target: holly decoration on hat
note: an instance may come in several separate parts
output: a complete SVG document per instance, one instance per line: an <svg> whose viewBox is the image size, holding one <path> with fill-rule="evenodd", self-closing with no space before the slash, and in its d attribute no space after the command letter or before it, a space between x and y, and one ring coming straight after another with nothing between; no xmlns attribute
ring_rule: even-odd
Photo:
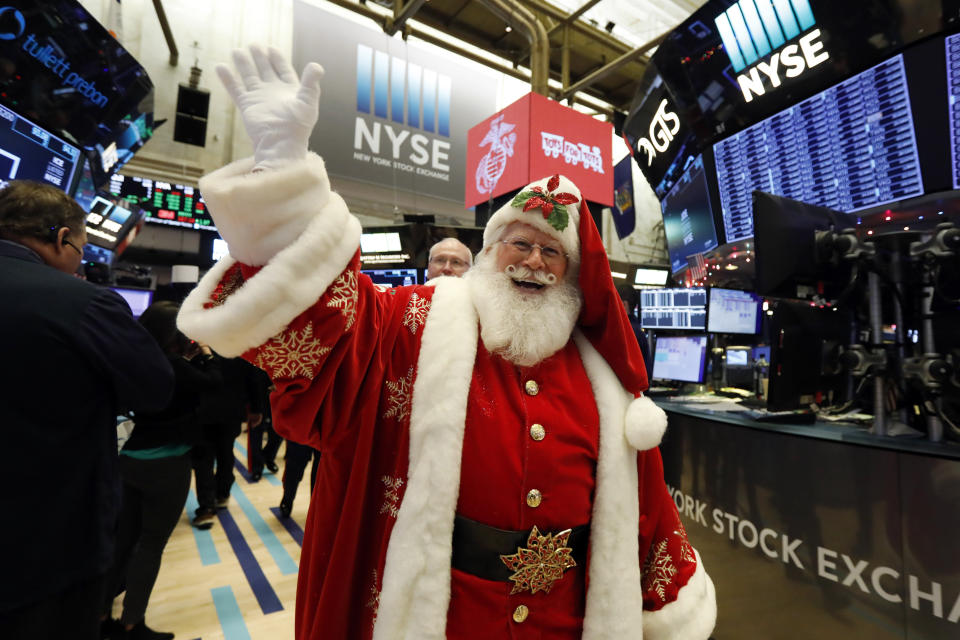
<svg viewBox="0 0 960 640"><path fill-rule="evenodd" d="M550 225L559 231L563 231L569 223L569 217L566 206L577 203L581 200L573 194L564 192L555 193L559 186L559 175L556 174L548 180L546 192L541 186L535 186L528 190L521 191L511 202L512 207L521 207L524 212L539 208L543 216Z"/></svg>

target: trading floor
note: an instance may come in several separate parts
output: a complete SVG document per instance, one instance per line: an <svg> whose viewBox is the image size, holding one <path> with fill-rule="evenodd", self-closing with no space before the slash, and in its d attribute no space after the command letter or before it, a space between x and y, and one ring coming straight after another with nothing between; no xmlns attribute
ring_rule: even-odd
<svg viewBox="0 0 960 640"><path fill-rule="evenodd" d="M282 519L278 508L282 491L281 481L284 465L282 447L277 459L280 470L276 476L266 471L259 482L253 483L247 470L247 438L245 432L235 442L235 477L229 507L219 510L214 526L205 532L190 525L196 503L195 492L191 489L185 510L164 552L162 566L146 613L146 622L153 630L174 632L177 640L263 640L292 637L296 583L304 525L309 504L309 466L298 492L290 519ZM122 595L114 602L114 615L119 616Z"/></svg>

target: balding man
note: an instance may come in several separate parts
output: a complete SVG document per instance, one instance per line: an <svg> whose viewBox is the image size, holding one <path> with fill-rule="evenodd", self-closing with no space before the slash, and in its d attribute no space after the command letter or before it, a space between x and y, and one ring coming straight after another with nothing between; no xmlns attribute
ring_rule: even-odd
<svg viewBox="0 0 960 640"><path fill-rule="evenodd" d="M457 239L450 237L442 240L433 245L430 250L427 274L427 280L442 276L452 276L461 277L472 265L472 255L468 247Z"/></svg>

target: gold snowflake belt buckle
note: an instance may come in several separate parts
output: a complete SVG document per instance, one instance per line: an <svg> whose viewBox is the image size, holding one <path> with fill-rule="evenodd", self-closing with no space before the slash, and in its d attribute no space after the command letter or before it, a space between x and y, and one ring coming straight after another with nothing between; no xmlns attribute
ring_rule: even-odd
<svg viewBox="0 0 960 640"><path fill-rule="evenodd" d="M568 544L572 529L567 529L555 534L547 533L541 534L535 525L530 532L526 548L518 547L515 554L501 555L500 559L513 573L509 578L514 584L510 595L529 590L532 595L540 591L549 593L556 581L562 578L565 571L578 565L572 556L573 550Z"/></svg>

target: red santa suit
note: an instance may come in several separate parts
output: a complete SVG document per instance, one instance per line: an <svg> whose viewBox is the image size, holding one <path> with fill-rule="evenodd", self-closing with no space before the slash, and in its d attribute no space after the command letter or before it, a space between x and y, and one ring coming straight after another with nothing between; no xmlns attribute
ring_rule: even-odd
<svg viewBox="0 0 960 640"><path fill-rule="evenodd" d="M314 156L281 170L250 175L252 161L237 161L202 180L201 190L232 251L212 269L184 303L179 322L184 332L227 356L241 355L268 372L278 388L271 398L276 431L323 452L309 512L301 558L296 615L296 637L390 640L467 639L707 639L716 615L713 586L684 531L664 483L658 445L666 417L646 398L635 399L590 341L578 330L560 351L532 367L519 367L484 348L469 280L442 277L435 285L382 290L358 271L360 225L329 186L322 160ZM553 534L589 524L588 557L551 581L557 556L530 545L513 582L484 579L451 567L455 515L499 529ZM257 254L269 231L256 231L265 215L278 220L308 220L297 239L271 256ZM522 581L528 589L512 594Z"/></svg>

